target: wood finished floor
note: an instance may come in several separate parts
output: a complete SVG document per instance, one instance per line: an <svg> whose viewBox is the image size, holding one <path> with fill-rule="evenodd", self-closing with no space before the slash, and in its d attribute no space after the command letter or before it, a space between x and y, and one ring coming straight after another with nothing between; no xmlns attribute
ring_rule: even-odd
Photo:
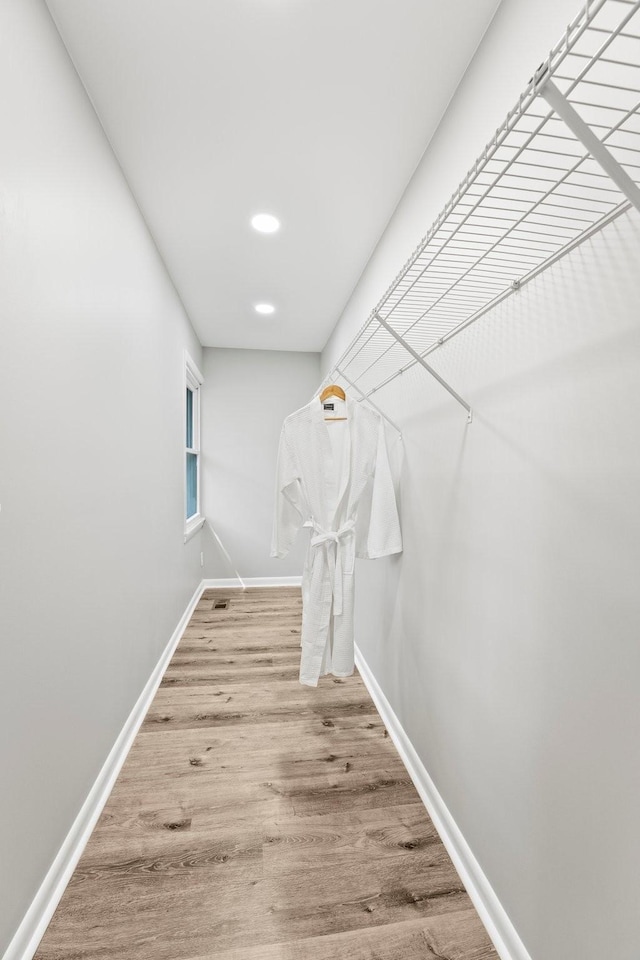
<svg viewBox="0 0 640 960"><path fill-rule="evenodd" d="M131 960L497 960L497 955L358 675L347 679L322 678L317 690L298 684L301 599L296 587L238 591L206 590L184 633L110 797L37 952L37 960L100 958ZM230 596L228 610L213 610L214 600Z"/></svg>

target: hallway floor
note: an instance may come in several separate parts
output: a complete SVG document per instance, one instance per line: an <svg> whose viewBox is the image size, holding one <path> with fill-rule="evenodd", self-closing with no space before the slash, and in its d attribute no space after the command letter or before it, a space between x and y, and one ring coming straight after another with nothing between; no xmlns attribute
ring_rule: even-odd
<svg viewBox="0 0 640 960"><path fill-rule="evenodd" d="M323 677L317 690L298 684L301 598L297 587L240 590L206 590L180 642L101 817L36 954L37 960L88 958L148 960L497 960L497 956L358 674L345 680ZM228 609L213 609L219 598L229 598Z"/></svg>

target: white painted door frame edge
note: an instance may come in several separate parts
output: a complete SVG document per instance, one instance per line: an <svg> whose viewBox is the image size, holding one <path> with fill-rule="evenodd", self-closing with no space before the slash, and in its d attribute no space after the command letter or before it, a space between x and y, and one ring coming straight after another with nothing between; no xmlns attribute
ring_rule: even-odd
<svg viewBox="0 0 640 960"><path fill-rule="evenodd" d="M205 581L201 581L194 593L113 746L56 856L8 947L3 960L31 960L42 938L104 807L154 696L169 662L205 588Z"/></svg>
<svg viewBox="0 0 640 960"><path fill-rule="evenodd" d="M499 955L502 960L532 960L510 919L416 751L359 649L356 644L355 655L356 665L366 687L405 766L486 929Z"/></svg>

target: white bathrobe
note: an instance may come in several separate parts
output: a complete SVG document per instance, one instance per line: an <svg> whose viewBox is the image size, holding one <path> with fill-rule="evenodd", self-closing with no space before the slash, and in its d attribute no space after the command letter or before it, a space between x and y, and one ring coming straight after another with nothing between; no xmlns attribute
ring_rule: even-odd
<svg viewBox="0 0 640 960"><path fill-rule="evenodd" d="M321 674L328 673L341 677L352 675L354 667L353 614L355 557L376 558L400 552L403 546L382 420L373 410L348 398L345 404L335 400L335 413L326 413L316 397L311 403L287 417L282 428L279 448L275 513L271 557L284 557L291 547L300 527L311 527L303 578L303 611L300 676L301 683L315 687ZM325 422L324 416L347 416L345 421Z"/></svg>

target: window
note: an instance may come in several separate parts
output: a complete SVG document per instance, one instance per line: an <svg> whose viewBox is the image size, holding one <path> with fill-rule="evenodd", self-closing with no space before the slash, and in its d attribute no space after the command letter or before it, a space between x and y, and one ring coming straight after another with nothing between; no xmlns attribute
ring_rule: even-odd
<svg viewBox="0 0 640 960"><path fill-rule="evenodd" d="M185 541L202 527L205 518L201 515L200 493L200 391L203 378L190 356L185 352Z"/></svg>

